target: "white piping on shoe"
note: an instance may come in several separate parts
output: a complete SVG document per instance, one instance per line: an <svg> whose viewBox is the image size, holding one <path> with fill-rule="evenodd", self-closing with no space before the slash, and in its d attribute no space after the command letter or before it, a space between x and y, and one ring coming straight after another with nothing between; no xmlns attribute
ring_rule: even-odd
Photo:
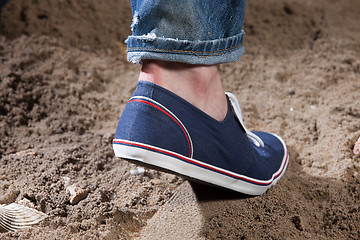
<svg viewBox="0 0 360 240"><path fill-rule="evenodd" d="M244 126L243 119L240 106L238 101L235 95L229 92L224 93L227 95L229 99L236 116L244 129L249 139L258 147L264 147L264 144L260 137L250 131Z"/></svg>

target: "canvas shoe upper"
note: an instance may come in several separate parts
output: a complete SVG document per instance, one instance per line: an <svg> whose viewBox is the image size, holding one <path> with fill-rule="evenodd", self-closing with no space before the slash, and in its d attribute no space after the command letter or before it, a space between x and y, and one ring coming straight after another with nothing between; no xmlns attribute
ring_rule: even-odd
<svg viewBox="0 0 360 240"><path fill-rule="evenodd" d="M161 168L208 183L247 194L254 195L260 195L277 182L285 172L288 162L288 153L284 141L276 135L264 132L250 132L244 126L240 108L235 96L227 92L228 104L228 113L223 121L218 121L213 118L183 99L169 91L157 85L147 82L139 82L135 91L125 108L120 119L113 142L113 146L116 156L144 163L150 166Z"/></svg>

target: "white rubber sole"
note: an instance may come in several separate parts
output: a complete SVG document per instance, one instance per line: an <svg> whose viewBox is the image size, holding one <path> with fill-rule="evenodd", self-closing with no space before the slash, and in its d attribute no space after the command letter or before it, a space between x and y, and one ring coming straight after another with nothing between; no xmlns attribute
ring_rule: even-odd
<svg viewBox="0 0 360 240"><path fill-rule="evenodd" d="M272 178L267 181L255 179L213 166L196 160L167 150L136 142L119 139L114 139L113 144L113 148L116 156L121 158L133 160L158 167L178 173L185 176L229 189L250 195L260 195L272 186L276 184L278 180L282 177L286 170L289 160L289 156L287 150L286 151L283 158L282 164L278 171L274 173ZM287 149L284 142L277 136L283 144L285 149Z"/></svg>

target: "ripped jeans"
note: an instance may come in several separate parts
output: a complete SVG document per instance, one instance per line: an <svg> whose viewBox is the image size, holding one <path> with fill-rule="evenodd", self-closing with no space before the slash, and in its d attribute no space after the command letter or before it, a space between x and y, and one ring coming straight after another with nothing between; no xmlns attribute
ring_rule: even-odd
<svg viewBox="0 0 360 240"><path fill-rule="evenodd" d="M245 7L245 0L131 0L133 19L131 27L132 31L132 35L127 38L127 57L130 62L139 63L145 59L150 59L208 65L236 61L244 54L243 40L244 32L242 29L244 21Z"/></svg>

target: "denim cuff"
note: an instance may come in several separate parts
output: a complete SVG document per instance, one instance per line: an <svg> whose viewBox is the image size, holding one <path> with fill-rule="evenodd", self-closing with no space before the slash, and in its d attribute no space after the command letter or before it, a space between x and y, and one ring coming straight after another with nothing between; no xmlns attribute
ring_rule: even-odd
<svg viewBox="0 0 360 240"><path fill-rule="evenodd" d="M234 62L240 59L240 57L244 54L243 39L245 32L243 31L240 33L231 37L212 40L197 40L193 41L162 37L158 37L153 33L141 36L129 36L126 41L127 45L127 56L129 62L136 63L141 63L142 60L147 59L181 62L192 64L210 65L229 62Z"/></svg>

